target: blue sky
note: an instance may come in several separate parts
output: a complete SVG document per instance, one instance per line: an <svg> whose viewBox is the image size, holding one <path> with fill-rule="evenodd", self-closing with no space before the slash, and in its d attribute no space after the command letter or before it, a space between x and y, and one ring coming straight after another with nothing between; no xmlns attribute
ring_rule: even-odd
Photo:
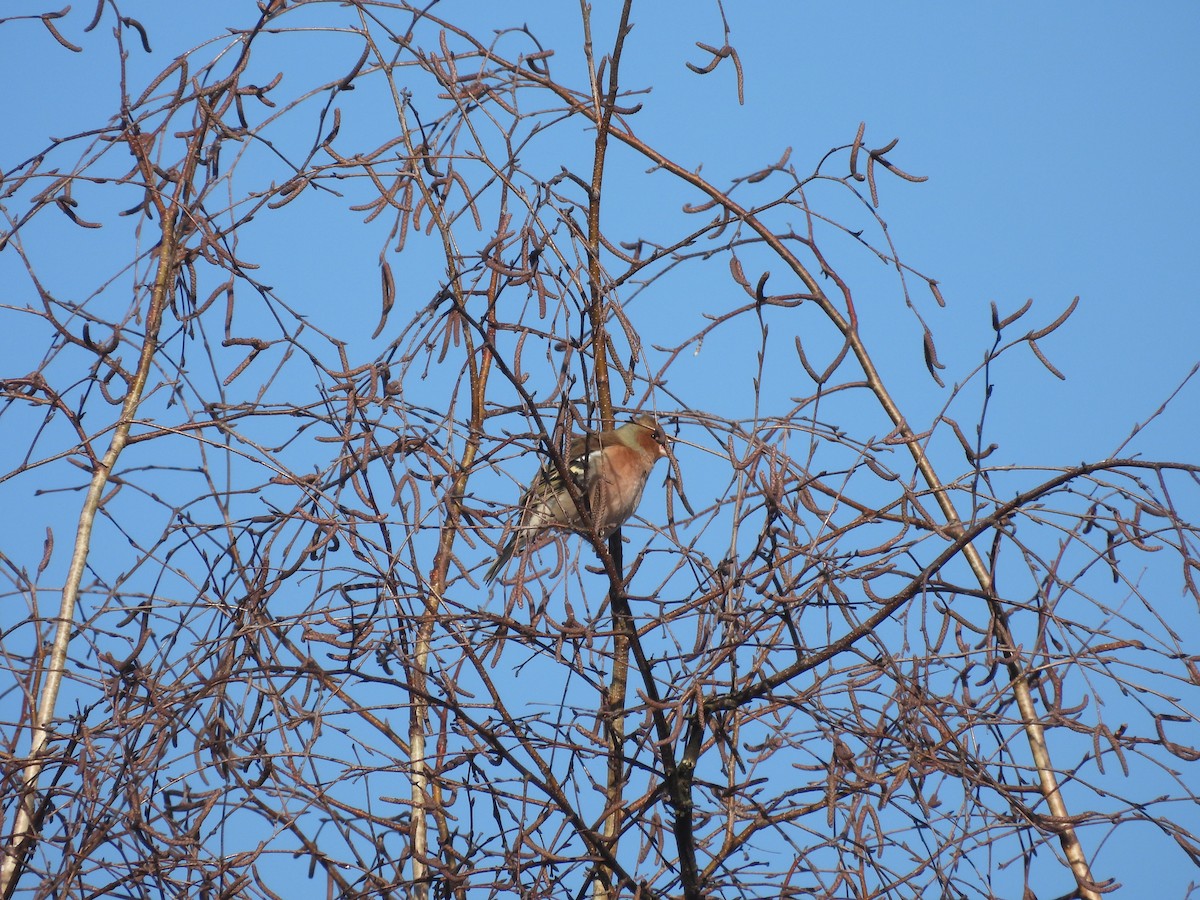
<svg viewBox="0 0 1200 900"><path fill-rule="evenodd" d="M737 105L732 66L698 77L684 66L707 61L694 42L723 43L720 16L707 2L643 2L636 9L622 77L627 87L652 86L632 124L641 137L718 184L778 160L787 148L799 173L809 172L832 146L848 144L865 121L868 147L900 140L890 160L929 181L919 185L881 177L881 213L903 261L939 281L948 305L939 309L917 279L909 280L915 303L935 333L947 384L967 376L991 342L990 302L1009 313L1032 297L1029 327L1044 325L1080 296L1072 320L1041 346L1067 380L1055 379L1024 349L1005 355L994 372L987 439L1002 442L997 459L1015 466L1058 466L1107 456L1176 389L1198 360L1200 257L1196 216L1200 176L1189 155L1200 139L1200 3L882 4L726 2L726 15L745 73L745 105ZM105 123L115 109L110 21L87 35L82 30L92 12L78 9L56 23L64 35L88 51L75 55L58 46L37 21L0 24L0 80L14 88L0 94L0 169L7 170L55 137ZM246 253L277 260L262 276L315 322L344 327L354 361L373 359L390 336L370 340L378 315L378 256L387 228L331 225L319 197L291 210L301 224L284 236L260 219L243 237ZM949 392L935 388L919 364L922 331L899 308L894 275L867 254L846 257L844 273L853 277L864 329L897 396L920 422L935 415ZM257 14L253 3L166 4L145 1L120 6L147 26L155 53L130 55L133 93L175 55L221 33L224 24L250 25ZM629 305L638 326L659 345L682 339L735 292L726 275L700 270L661 282ZM750 374L734 361L748 337L720 333L673 366L671 386L696 410L709 404L732 417L748 417ZM0 523L0 547L21 565L36 568L46 524L65 536L78 510L77 493L35 496L64 471L0 484L0 503L23 512ZM576 5L456 3L438 9L481 30L526 22L560 51L556 64L578 76ZM40 359L44 338L18 310L35 300L10 251L0 256L1 378L24 374ZM645 162L614 146L604 223L622 238L636 236L663 207L642 178ZM1200 380L1177 396L1171 411L1123 451L1153 458L1194 459ZM120 231L44 262L42 271L62 290L87 290L131 255ZM341 57L305 56L291 43L262 66L278 65L298 84L344 64ZM439 267L405 257L396 272L418 305L436 294ZM1138 884L1142 849L1133 841L1108 849L1100 874ZM1195 871L1182 859L1154 876L1162 896L1180 896ZM692 496L706 497L705 457L680 449ZM863 216L846 198L814 186L811 197L840 217ZM796 367L777 363L766 372L780 404ZM52 252L61 222L28 231L30 246ZM953 410L968 425L983 402L976 384ZM607 10L597 4L597 47L612 42ZM641 510L648 519L663 513L656 481ZM788 320L773 320L772 340L791 345ZM527 472L519 468L494 484L510 494ZM881 436L862 421L837 421L850 433ZM390 112L378 122L347 119L346 128L388 128ZM446 385L436 379L410 388L434 398ZM121 538L110 533L97 547L120 556ZM554 149L582 173L578 147ZM12 11L41 12L37 4L9 1ZM331 14L332 4L308 12L314 24ZM1169 577L1161 595L1179 602ZM116 263L97 263L117 247ZM648 349L650 367L663 356Z"/></svg>

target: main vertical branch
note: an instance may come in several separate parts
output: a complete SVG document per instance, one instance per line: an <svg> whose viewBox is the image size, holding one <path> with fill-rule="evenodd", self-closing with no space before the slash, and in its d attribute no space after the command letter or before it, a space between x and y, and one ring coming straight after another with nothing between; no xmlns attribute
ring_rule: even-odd
<svg viewBox="0 0 1200 900"><path fill-rule="evenodd" d="M94 468L79 517L73 550L56 617L55 635L45 671L42 689L30 721L31 743L19 786L21 794L10 842L5 846L0 861L0 899L12 897L26 860L36 844L39 814L38 785L45 763L58 696L65 675L78 595L87 564L95 521L117 462L129 440L130 431L143 398L156 351L163 314L176 269L181 197L194 169L195 152L202 131L193 136L184 178L180 179L174 199L168 202L154 189L155 179L149 156L149 136L129 132L126 137L146 185L147 196L156 209L161 226L157 265L137 367L122 405L107 451Z"/></svg>
<svg viewBox="0 0 1200 900"><path fill-rule="evenodd" d="M587 0L581 0L581 14L584 33L584 47L592 98L592 115L596 130L587 219L588 303L596 394L602 429L615 427L607 360L608 344L605 316L605 285L601 260L601 198L609 131L619 86L619 69L625 37L629 29L632 0L625 0L618 25L612 53L607 60L608 84L602 90L593 52L590 10ZM627 603L612 603L619 588L615 583L610 591L610 607L613 612L613 668L607 689L602 691L601 702L607 727L608 749L603 835L609 852L615 857L623 819L625 712L629 665L630 640L633 624ZM605 900L618 894L610 872L601 867L594 881L593 894L595 900ZM609 540L609 549L617 568L621 569L621 531L619 527Z"/></svg>
<svg viewBox="0 0 1200 900"><path fill-rule="evenodd" d="M445 811L430 801L440 793L432 782L426 750L430 729L428 676L434 630L441 609L455 544L463 518L463 501L483 433L484 403L492 359L490 342L478 348L469 329L462 330L469 370L471 405L468 437L445 498L446 515L442 523L428 581L425 608L417 626L412 657L408 662L410 704L409 741L410 792L412 807L410 826L412 887L409 896L417 900L428 898L431 880L429 858L428 817L433 816L444 836L447 832ZM443 214L437 197L417 168L414 178L441 240L446 263L446 289L454 295L455 310L466 310L466 298L461 291L458 253L450 225ZM431 153L423 141L419 147L413 140L406 113L406 105L390 76L388 81L401 130L401 138L409 157L418 161ZM363 32L380 65L387 68L388 62L377 46L364 19ZM494 274L489 297L494 300L499 282Z"/></svg>

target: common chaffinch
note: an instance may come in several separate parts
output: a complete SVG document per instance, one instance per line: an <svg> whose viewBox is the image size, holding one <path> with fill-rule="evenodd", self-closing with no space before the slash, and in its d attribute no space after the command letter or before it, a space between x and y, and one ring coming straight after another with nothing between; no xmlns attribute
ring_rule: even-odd
<svg viewBox="0 0 1200 900"><path fill-rule="evenodd" d="M589 521L601 539L606 539L636 511L650 473L657 461L667 455L668 437L652 416L643 414L617 429L574 436L570 443L566 464L580 495L584 496L590 517L576 507L553 460L545 462L522 499L519 523L484 577L490 583L515 554L553 527L589 534Z"/></svg>

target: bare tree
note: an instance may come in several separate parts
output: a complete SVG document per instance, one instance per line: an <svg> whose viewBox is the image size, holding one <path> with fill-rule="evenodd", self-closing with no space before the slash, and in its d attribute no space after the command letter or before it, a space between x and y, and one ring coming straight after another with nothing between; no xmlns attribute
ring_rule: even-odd
<svg viewBox="0 0 1200 900"><path fill-rule="evenodd" d="M121 103L84 129L2 167L4 315L35 364L2 372L5 501L42 540L41 557L5 547L8 617L3 631L3 896L288 896L306 878L348 897L1051 896L1097 897L1113 885L1105 850L1129 833L1185 863L1199 863L1193 743L1200 670L1184 636L1197 626L1197 466L1137 454L1138 428L1109 458L1038 470L997 461L986 418L997 359L1026 353L1059 376L1044 347L1075 310L992 309L993 345L947 389L925 309L944 302L935 280L901 261L879 212L881 184L918 182L864 126L807 170L785 157L719 183L657 148L639 132L642 86L625 82L635 9L574 12L578 43L536 23L489 32L432 4L268 2L146 77L152 33L116 0L99 0L90 23L67 11L0 22L117 64ZM518 556L491 592L480 582L521 491L541 463L563 470L567 434L612 426L634 410L653 410L678 438L664 488L613 538L559 536ZM697 90L741 95L742 65L728 30L698 43ZM916 323L924 354L879 364L871 334ZM883 373L896 365L927 371L930 401L907 409ZM753 390L719 397L687 362L703 350ZM867 259L888 264L892 294L864 304L855 280ZM617 198L645 198L632 216Z"/></svg>

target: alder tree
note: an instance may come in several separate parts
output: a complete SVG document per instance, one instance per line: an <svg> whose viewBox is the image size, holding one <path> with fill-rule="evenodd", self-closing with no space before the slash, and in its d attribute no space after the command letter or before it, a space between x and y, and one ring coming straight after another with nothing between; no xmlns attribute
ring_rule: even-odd
<svg viewBox="0 0 1200 900"><path fill-rule="evenodd" d="M172 12L187 24L156 30L133 0L98 0L94 7L9 16L0 29L28 46L30 70L72 64L106 86L109 106L60 111L73 128L44 139L10 123L31 151L0 157L0 269L11 354L0 372L1 485L10 528L0 551L6 613L2 634L2 896L389 897L1097 897L1116 885L1111 850L1134 838L1170 866L1198 865L1197 764L1197 466L1144 454L1136 422L1125 445L1069 467L1017 465L986 415L1010 358L1038 364L1031 391L1060 377L1054 344L1072 331L1070 296L986 309L942 295L935 275L905 261L888 226L887 197L923 188L901 146L866 123L814 159L745 140L737 175L650 138L664 109L633 69L657 52L635 6L514 6L498 29L472 4L290 0ZM634 518L605 542L593 534L550 534L516 555L493 585L483 579L539 466L565 471L568 435L611 428L646 411L674 438ZM702 5L676 76L717 122L739 106L749 74L720 4ZM938 322L991 315L991 337L970 369L953 371L938 359ZM1188 415L1170 398L1157 416Z"/></svg>

